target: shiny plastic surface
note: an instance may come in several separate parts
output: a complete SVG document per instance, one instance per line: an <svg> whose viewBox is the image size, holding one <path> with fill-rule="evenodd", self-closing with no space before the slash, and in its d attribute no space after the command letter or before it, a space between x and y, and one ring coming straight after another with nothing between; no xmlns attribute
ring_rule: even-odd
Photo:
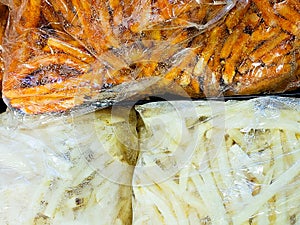
<svg viewBox="0 0 300 225"><path fill-rule="evenodd" d="M159 102L136 106L136 113L127 108L113 106L111 110L102 110L82 116L48 117L41 121L39 116L26 116L20 121L10 112L0 115L0 222L9 225L86 224L90 225L107 224L117 225L162 224L174 225L179 224L193 225L198 224L249 224L267 225L298 224L300 220L299 202L300 174L300 100L292 98L266 97L245 101L181 101Z"/></svg>
<svg viewBox="0 0 300 225"><path fill-rule="evenodd" d="M170 91L195 98L211 96L268 93L276 93L299 88L299 23L300 17L298 1L288 0L277 2L265 0L231 0L223 1L197 0L175 1L161 0L153 1L147 0L123 1L33 0L24 1L10 0L4 2L10 6L10 19L5 42L5 68L3 88L4 99L9 106L24 113L35 114L66 111L83 104L90 105L94 102L120 101L125 97L141 92L147 82L156 84L160 89L152 88L145 94L154 95L176 86L182 91L176 89Z"/></svg>
<svg viewBox="0 0 300 225"><path fill-rule="evenodd" d="M6 23L7 25L8 13L8 8L4 5L0 3L0 85L0 92L2 88L2 82L4 70L4 59L2 53L3 55L3 46L2 46L4 38Z"/></svg>
<svg viewBox="0 0 300 225"><path fill-rule="evenodd" d="M300 220L300 191L300 99L272 98L259 98L248 101L233 102L193 102L194 108L189 104L183 102L173 103L168 102L148 104L136 107L140 113L145 125L141 132L140 155L134 175L133 224L161 224L168 225L183 224L187 225L202 224L231 224L235 225L248 224L266 225L299 224Z"/></svg>
<svg viewBox="0 0 300 225"><path fill-rule="evenodd" d="M125 165L132 163L127 158L130 151L127 147L127 153L123 153L123 148L113 130L122 125L124 119L120 117L112 121L110 111L102 111L98 113L76 117L62 117L40 124L40 118L29 118L23 122L17 121L11 113L4 113L0 115L0 210L0 223L8 225L101 225L113 224L118 225L130 225L132 220L131 199L132 187L123 183L130 183L132 178L132 167L129 166L122 170L110 169L115 162L121 162ZM110 178L114 177L121 177L123 184L116 182ZM114 176L109 176L102 171L107 169Z"/></svg>

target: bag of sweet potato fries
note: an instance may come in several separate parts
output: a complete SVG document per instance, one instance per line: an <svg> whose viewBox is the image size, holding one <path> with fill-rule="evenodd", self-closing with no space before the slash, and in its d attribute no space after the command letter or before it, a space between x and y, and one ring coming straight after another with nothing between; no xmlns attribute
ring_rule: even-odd
<svg viewBox="0 0 300 225"><path fill-rule="evenodd" d="M4 40L4 61L3 95L5 102L12 108L27 114L37 114L72 110L83 105L85 108L102 107L137 94L153 95L166 92L193 98L272 93L279 93L289 90L296 90L300 85L299 53L300 19L300 3L296 0L275 1L263 0L225 0L221 1L201 0L168 1L164 0L111 0L107 1L51 0L29 0L25 1L10 0L2 2L10 7L9 19Z"/></svg>

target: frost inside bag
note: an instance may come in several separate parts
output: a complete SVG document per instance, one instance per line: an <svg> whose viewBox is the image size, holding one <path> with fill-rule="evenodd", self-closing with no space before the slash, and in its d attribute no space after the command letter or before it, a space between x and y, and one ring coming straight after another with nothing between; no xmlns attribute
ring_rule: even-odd
<svg viewBox="0 0 300 225"><path fill-rule="evenodd" d="M136 107L144 122L144 126L140 128L141 134L140 154L133 178L134 199L133 204L133 224L238 224L298 224L300 220L300 197L299 193L300 183L300 100L289 98L270 98L266 97L252 100L239 102L233 101L224 103L220 102L168 102L152 103Z"/></svg>
<svg viewBox="0 0 300 225"><path fill-rule="evenodd" d="M82 225L117 224L130 225L132 220L131 203L132 190L130 185L132 177L132 166L136 157L135 152L125 147L115 134L114 129L123 126L124 119L120 117L112 121L109 110L78 117L64 118L45 124L38 125L34 119L25 123L14 123L9 113L1 114L1 122L0 131L1 135L0 148L0 218L1 224L16 225L35 225L58 224ZM133 147L134 142L127 132L125 137L130 140ZM130 124L135 127L134 123Z"/></svg>
<svg viewBox="0 0 300 225"><path fill-rule="evenodd" d="M23 113L36 114L69 110L76 106L84 104L88 106L94 102L107 103L123 100L124 91L120 95L120 90L136 89L140 82L151 82L158 77L157 85L173 86L175 84L181 87L188 96L198 98L205 96L234 95L284 91L299 87L299 8L296 0L289 0L279 3L255 0L225 1L195 0L183 1L151 0L93 1L35 0L21 1L11 0L7 3L11 8L10 18L5 45L5 59L6 67L3 86L4 99L11 108L19 109Z"/></svg>

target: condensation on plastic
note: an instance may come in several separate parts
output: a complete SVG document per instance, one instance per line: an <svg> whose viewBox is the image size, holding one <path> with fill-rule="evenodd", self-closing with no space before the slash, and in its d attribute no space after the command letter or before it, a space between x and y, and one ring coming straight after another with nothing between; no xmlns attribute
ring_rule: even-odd
<svg viewBox="0 0 300 225"><path fill-rule="evenodd" d="M155 1L146 0L98 1L33 0L23 1L11 0L6 2L10 7L10 18L5 41L5 62L6 66L3 89L5 101L12 108L19 109L22 113L35 114L66 111L83 104L87 110L95 101L102 107L112 102L120 101L132 89L143 89L144 82L140 87L140 81L157 80L157 85L171 87L177 84L189 97L198 98L206 96L235 95L271 92L276 93L299 87L299 5L296 0L286 0L279 3L255 0L234 0L220 1L200 0L178 1L159 0ZM155 95L157 91L154 87L148 95Z"/></svg>
<svg viewBox="0 0 300 225"><path fill-rule="evenodd" d="M133 183L134 196L133 205L133 224L162 224L167 225L186 224L256 224L260 225L273 224L300 224L300 196L299 192L300 184L300 100L292 98L266 97L245 101L212 102L208 101L182 102L166 102L150 103L136 108L144 122L141 132L140 154L134 174Z"/></svg>
<svg viewBox="0 0 300 225"><path fill-rule="evenodd" d="M105 164L108 167L116 161L121 161L126 165L131 163L128 158L129 150L125 153L114 132L115 127L122 126L123 118L116 118L112 122L110 110L78 117L62 117L58 120L42 124L36 118L32 118L32 122L20 123L9 113L0 114L0 200L1 204L0 211L0 218L1 224L14 225L39 225L56 224L81 225L85 224L94 225L102 224L131 225L131 202L132 188L128 185L123 185L112 180L101 171L101 165ZM132 167L126 167L127 170L109 170L115 177L119 177L125 182L130 183L132 178ZM105 153L112 156L108 158L104 157ZM128 134L124 133L128 139Z"/></svg>

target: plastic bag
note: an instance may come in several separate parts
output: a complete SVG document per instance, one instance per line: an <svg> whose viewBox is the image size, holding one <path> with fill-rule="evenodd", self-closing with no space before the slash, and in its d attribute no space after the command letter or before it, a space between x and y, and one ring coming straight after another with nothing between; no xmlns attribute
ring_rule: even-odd
<svg viewBox="0 0 300 225"><path fill-rule="evenodd" d="M4 37L5 29L8 17L8 8L4 5L0 3L0 82L1 86L0 87L0 92L2 88L2 81L4 70L4 60L2 55L3 51L3 47L2 44Z"/></svg>
<svg viewBox="0 0 300 225"><path fill-rule="evenodd" d="M11 107L18 109L23 113L36 114L48 112L58 112L72 109L82 104L91 105L96 101L102 107L112 102L121 101L128 92L136 87L143 88L144 84L140 87L140 82L155 81L157 86L164 86L171 89L176 85L175 94L179 88L186 97L200 98L206 96L234 95L284 91L299 87L299 7L295 0L287 0L280 3L271 3L267 1L250 0L230 1L198 1L194 0L184 1L151 0L123 1L66 1L60 0L16 1L12 0L6 3L11 7L10 19L5 47L5 61L6 67L3 86L5 102ZM157 91L154 87L147 95L154 95L158 92L165 92L165 87Z"/></svg>
<svg viewBox="0 0 300 225"><path fill-rule="evenodd" d="M210 102L161 102L142 105L136 108L144 122L144 126L140 128L140 154L133 177L134 200L133 205L133 224L233 224L297 224L300 220L299 196L300 180L300 99L273 98L260 98L248 101Z"/></svg>
<svg viewBox="0 0 300 225"><path fill-rule="evenodd" d="M136 144L130 135L123 131L123 138L117 136L113 129L123 129L124 118L116 116L112 122L110 110L78 117L62 117L58 120L42 124L34 118L29 119L20 124L10 113L1 114L0 139L0 218L1 224L18 225L44 225L49 224L53 225L68 224L73 225L92 224L106 224L130 225L132 220L131 203L131 182L133 169L132 165L136 157L136 152L123 146L119 138L130 140L131 146ZM130 125L135 128L134 119Z"/></svg>
<svg viewBox="0 0 300 225"><path fill-rule="evenodd" d="M7 224L90 224L234 224L297 224L300 220L299 202L300 130L300 100L292 98L266 97L245 101L230 101L226 102L214 101L181 101L159 102L136 106L136 113L129 107L113 106L111 110L103 110L81 116L66 116L41 122L40 117L26 116L21 123L10 112L0 115L0 199L1 203L0 220Z"/></svg>

